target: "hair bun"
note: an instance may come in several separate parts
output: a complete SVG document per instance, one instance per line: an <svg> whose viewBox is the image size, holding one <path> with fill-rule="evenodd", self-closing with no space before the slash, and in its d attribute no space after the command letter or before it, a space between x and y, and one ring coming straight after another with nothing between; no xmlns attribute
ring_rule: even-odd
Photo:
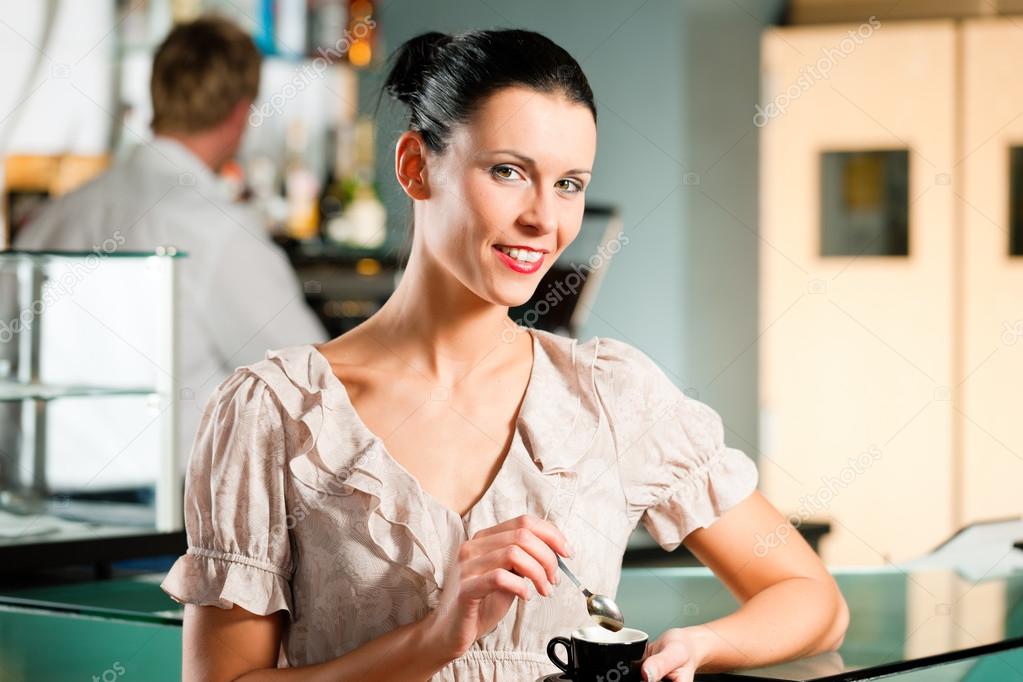
<svg viewBox="0 0 1023 682"><path fill-rule="evenodd" d="M453 40L453 35L432 31L417 35L405 42L393 56L394 64L383 86L384 90L397 99L410 105L414 105L425 76L445 46Z"/></svg>

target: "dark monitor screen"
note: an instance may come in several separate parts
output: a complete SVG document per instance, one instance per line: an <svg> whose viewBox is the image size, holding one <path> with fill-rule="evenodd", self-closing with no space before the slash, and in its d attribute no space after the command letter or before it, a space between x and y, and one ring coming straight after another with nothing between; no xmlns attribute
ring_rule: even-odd
<svg viewBox="0 0 1023 682"><path fill-rule="evenodd" d="M617 248L621 222L617 210L607 206L587 206L579 233L541 280L529 302L509 309L509 317L521 325L576 337L591 308L601 281Z"/></svg>

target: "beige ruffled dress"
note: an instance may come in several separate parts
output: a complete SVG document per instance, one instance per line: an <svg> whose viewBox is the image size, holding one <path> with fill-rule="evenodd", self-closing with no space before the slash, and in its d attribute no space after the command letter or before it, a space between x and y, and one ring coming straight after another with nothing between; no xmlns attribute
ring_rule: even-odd
<svg viewBox="0 0 1023 682"><path fill-rule="evenodd" d="M630 344L606 336L580 341L541 330L531 330L535 358L509 453L484 495L463 518L425 491L357 415L344 386L312 344L267 351L264 360L237 369L221 383L206 405L193 445L186 481L185 508L188 547L161 584L177 602L230 607L233 603L255 614L288 611L278 665L301 666L336 658L399 626L423 618L438 602L445 575L459 547L477 531L525 513L552 521L577 549L569 565L592 591L615 596L626 542L640 521L663 548L673 550L691 530L707 526L757 488L757 469L746 453L724 445L721 419L713 409L681 392L648 356ZM516 601L498 626L433 677L433 681L530 681L558 671L545 654L547 640L591 622L582 599L571 582L563 579L551 597Z"/></svg>

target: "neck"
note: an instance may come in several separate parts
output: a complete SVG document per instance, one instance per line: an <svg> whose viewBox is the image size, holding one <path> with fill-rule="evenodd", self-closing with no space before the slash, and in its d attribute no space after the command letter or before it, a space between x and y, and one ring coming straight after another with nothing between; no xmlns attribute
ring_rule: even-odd
<svg viewBox="0 0 1023 682"><path fill-rule="evenodd" d="M421 249L415 247L397 289L365 325L367 331L400 357L416 366L420 374L430 377L437 385L453 385L475 368L502 362L516 355L515 345L523 343L519 336L526 333L508 317L508 308L482 299L455 278L448 275L442 266L434 261Z"/></svg>
<svg viewBox="0 0 1023 682"><path fill-rule="evenodd" d="M164 132L158 132L156 136L175 140L191 151L208 168L214 173L218 172L223 163L230 157L222 141L222 137L217 130L194 133Z"/></svg>

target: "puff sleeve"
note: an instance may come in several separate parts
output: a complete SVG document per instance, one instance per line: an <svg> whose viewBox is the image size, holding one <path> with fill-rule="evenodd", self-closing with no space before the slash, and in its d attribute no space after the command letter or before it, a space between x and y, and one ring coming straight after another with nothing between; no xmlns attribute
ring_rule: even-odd
<svg viewBox="0 0 1023 682"><path fill-rule="evenodd" d="M743 451L724 445L722 419L712 408L682 392L646 354L627 342L600 336L595 364L595 384L607 411L614 438L623 490L629 513L634 514L663 549L673 551L691 531L710 525L726 511L748 497L757 487L758 473L755 463Z"/></svg>
<svg viewBox="0 0 1023 682"><path fill-rule="evenodd" d="M285 493L285 445L280 406L265 382L241 366L216 388L205 406L193 444L185 479L184 512L187 540L187 552L176 560L160 587L177 602L230 608L235 604L255 614L266 615L282 609L293 614L290 581L292 567Z"/></svg>

